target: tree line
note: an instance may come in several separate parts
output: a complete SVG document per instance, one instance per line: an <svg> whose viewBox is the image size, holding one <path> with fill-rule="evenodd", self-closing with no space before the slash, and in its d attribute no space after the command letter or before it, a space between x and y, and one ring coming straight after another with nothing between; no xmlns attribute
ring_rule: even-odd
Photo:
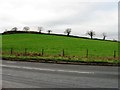
<svg viewBox="0 0 120 90"><path fill-rule="evenodd" d="M92 40L95 35L96 35L95 32L96 31L90 30L86 32L86 35L89 35ZM70 28L66 28L68 29L65 29L64 33L68 36L70 36L72 29ZM27 31L26 32L30 30L30 27L26 26L24 28L23 26L23 31ZM37 29L39 33L42 33L43 29L43 27L38 27ZM104 40L106 40L107 34L106 33L102 33L103 39ZM10 31L18 31L18 28L17 27L13 27ZM47 33L50 34L51 34L52 30L47 30ZM7 31L6 29L5 31Z"/></svg>

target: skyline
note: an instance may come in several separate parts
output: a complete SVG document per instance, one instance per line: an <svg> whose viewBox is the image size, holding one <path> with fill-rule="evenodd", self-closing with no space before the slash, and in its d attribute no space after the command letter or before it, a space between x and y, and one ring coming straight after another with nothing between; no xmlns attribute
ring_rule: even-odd
<svg viewBox="0 0 120 90"><path fill-rule="evenodd" d="M118 40L118 4L117 0L106 0L106 2L103 2L99 0L91 0L94 2L88 2L88 0L85 1L87 2L81 2L84 0L56 0L35 0L37 1L31 0L1 0L0 7L0 15L1 13L0 20L0 24L1 24L0 28L0 32L2 32L6 30L4 29L8 29L8 30L14 27L18 27L21 30L24 26L28 26L32 29L30 30L36 30L38 26L39 27L43 27L45 32L49 29L51 29L53 34L54 33L63 34L66 28L71 28L72 30L71 34L73 35L80 36L84 36L86 37L85 33L90 30L92 30L96 32L96 34L95 38L103 38L102 35L102 33L107 33L107 39L114 39Z"/></svg>

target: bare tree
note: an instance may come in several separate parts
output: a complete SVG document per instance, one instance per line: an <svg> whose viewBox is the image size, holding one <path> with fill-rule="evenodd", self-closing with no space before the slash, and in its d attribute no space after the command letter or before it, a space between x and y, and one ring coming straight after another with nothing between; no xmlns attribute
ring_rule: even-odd
<svg viewBox="0 0 120 90"><path fill-rule="evenodd" d="M7 32L8 30L6 28L4 32Z"/></svg>
<svg viewBox="0 0 120 90"><path fill-rule="evenodd" d="M92 31L88 31L86 34L90 36L92 40L93 38L93 37L95 34L95 32L91 30Z"/></svg>
<svg viewBox="0 0 120 90"><path fill-rule="evenodd" d="M115 42L117 42L117 40L115 39L112 40Z"/></svg>
<svg viewBox="0 0 120 90"><path fill-rule="evenodd" d="M68 34L66 35L69 36L71 32L71 28L67 28L64 33Z"/></svg>
<svg viewBox="0 0 120 90"><path fill-rule="evenodd" d="M43 29L43 27L38 27L39 34L40 32L41 34L41 32Z"/></svg>
<svg viewBox="0 0 120 90"><path fill-rule="evenodd" d="M27 31L31 29L27 26L26 26L22 29L25 31Z"/></svg>
<svg viewBox="0 0 120 90"><path fill-rule="evenodd" d="M51 30L46 31L48 32L49 35L52 31L53 30Z"/></svg>
<svg viewBox="0 0 120 90"><path fill-rule="evenodd" d="M15 27L10 30L12 31L17 31L18 29L19 28Z"/></svg>
<svg viewBox="0 0 120 90"><path fill-rule="evenodd" d="M102 33L103 37L103 40L105 40L107 36L106 33Z"/></svg>

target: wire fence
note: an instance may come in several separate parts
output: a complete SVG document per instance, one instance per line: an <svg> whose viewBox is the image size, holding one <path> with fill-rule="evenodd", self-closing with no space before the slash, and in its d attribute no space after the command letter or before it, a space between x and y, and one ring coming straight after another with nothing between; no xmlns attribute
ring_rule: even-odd
<svg viewBox="0 0 120 90"><path fill-rule="evenodd" d="M116 50L111 51L109 50L99 51L95 50L91 50L87 49L75 51L64 49L57 50L51 49L38 49L36 50L28 48L21 49L9 48L10 49L3 50L2 52L3 56L4 54L9 55L25 56L59 56L66 57L64 56L75 57L87 57L85 58L94 57L106 57L117 58L118 56L118 51Z"/></svg>

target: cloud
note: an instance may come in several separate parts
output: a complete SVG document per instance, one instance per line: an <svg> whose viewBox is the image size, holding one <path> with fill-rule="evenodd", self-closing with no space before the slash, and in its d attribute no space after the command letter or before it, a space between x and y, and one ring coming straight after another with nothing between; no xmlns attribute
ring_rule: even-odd
<svg viewBox="0 0 120 90"><path fill-rule="evenodd" d="M98 37L102 37L100 35L100 33L105 32L109 34L111 40L114 36L117 40L118 27L117 29L118 20L117 22L118 18L117 4L118 0L91 0L91 2L87 0L1 0L0 3L0 25L1 23L0 29L2 33L6 28L9 29L10 29L15 26L19 27L21 29L25 26L29 26L32 28L30 29L35 29L39 26L43 26L44 28L44 30L51 29L56 33L63 33L66 28L71 27L72 29L72 34L84 36L85 32L91 29L95 30L98 35Z"/></svg>

